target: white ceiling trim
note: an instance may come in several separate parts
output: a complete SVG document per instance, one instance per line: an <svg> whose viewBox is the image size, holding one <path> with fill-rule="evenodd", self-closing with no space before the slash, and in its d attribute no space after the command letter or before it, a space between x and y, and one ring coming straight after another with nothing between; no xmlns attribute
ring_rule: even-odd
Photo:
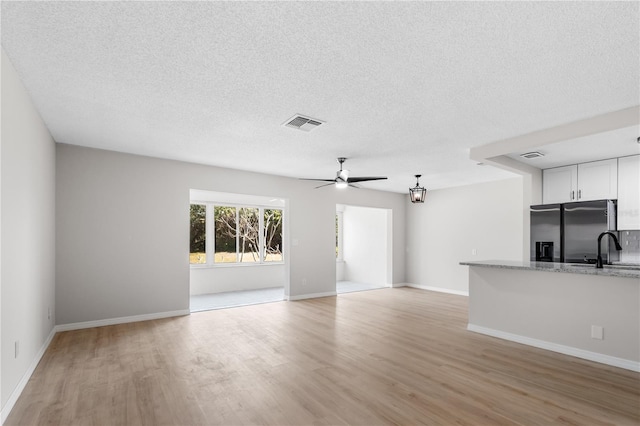
<svg viewBox="0 0 640 426"><path fill-rule="evenodd" d="M573 122L495 142L490 144L472 148L470 152L470 158L479 162L487 162L514 172L530 173L536 168L526 163L527 159L509 159L502 157L511 154L515 156L525 152L538 150L543 146L574 139L618 130L640 125L640 105ZM618 155L614 152L610 152L606 158L612 158ZM588 150L590 146L583 146L583 149ZM638 146L630 145L634 150Z"/></svg>

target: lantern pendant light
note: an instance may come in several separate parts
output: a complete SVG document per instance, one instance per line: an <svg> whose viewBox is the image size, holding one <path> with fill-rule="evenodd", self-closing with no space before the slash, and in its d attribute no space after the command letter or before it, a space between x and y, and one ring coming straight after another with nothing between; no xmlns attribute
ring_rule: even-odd
<svg viewBox="0 0 640 426"><path fill-rule="evenodd" d="M426 190L424 187L420 187L419 184L419 179L422 175L415 175L416 179L416 186L412 188L409 189L410 193L410 198L412 203L424 203L424 201L426 197Z"/></svg>

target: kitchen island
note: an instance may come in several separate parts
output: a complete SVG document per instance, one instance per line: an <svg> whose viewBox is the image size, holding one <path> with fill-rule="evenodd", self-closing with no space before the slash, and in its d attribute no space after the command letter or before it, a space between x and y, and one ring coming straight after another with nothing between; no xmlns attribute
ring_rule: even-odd
<svg viewBox="0 0 640 426"><path fill-rule="evenodd" d="M640 371L640 270L621 267L606 267L598 270L592 265L577 265L543 262L486 261L482 262L460 262L469 266L469 330L635 371Z"/></svg>

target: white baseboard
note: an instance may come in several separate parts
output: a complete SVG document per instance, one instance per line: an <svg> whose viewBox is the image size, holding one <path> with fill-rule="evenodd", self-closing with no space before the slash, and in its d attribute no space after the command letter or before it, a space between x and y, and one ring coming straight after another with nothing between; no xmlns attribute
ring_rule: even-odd
<svg viewBox="0 0 640 426"><path fill-rule="evenodd" d="M54 330L57 332L66 331L114 325L127 323L144 321L172 317L188 315L190 314L190 310L186 309L187 310L180 310L163 312L124 317L113 318L100 320L74 323L57 325Z"/></svg>
<svg viewBox="0 0 640 426"><path fill-rule="evenodd" d="M292 301L307 299L316 298L335 296L337 296L336 290L331 292L320 293L308 294L292 296L289 296L289 300Z"/></svg>
<svg viewBox="0 0 640 426"><path fill-rule="evenodd" d="M640 362L620 358L563 345L536 339L501 331L472 324L468 324L467 329L471 331L531 346L580 358L637 372L640 372Z"/></svg>
<svg viewBox="0 0 640 426"><path fill-rule="evenodd" d="M3 424L9 415L32 375L56 333L55 326L51 331L47 338L17 385L14 389L6 403L2 409L0 416L1 420L0 424Z"/></svg>
<svg viewBox="0 0 640 426"><path fill-rule="evenodd" d="M407 283L406 286L419 289L439 292L451 294L465 296L469 296L469 292L438 287L426 286Z"/></svg>
<svg viewBox="0 0 640 426"><path fill-rule="evenodd" d="M411 285L408 283L393 283L389 286L392 288L397 288L409 286Z"/></svg>

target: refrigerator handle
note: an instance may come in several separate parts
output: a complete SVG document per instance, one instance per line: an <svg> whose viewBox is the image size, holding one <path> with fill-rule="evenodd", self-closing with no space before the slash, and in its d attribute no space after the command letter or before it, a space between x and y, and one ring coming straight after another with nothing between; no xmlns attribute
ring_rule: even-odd
<svg viewBox="0 0 640 426"><path fill-rule="evenodd" d="M617 204L613 201L607 201L607 209L605 212L607 219L607 231L617 231Z"/></svg>

